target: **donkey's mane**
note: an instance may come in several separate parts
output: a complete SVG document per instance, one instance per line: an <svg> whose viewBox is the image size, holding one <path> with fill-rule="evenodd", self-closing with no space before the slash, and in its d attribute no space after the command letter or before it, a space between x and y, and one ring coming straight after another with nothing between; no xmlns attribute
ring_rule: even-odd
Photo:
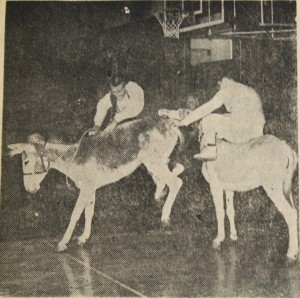
<svg viewBox="0 0 300 298"><path fill-rule="evenodd" d="M63 159L63 160L67 161L71 160L75 153L77 148L78 148L78 143L72 144L51 143L50 143L47 143L45 154L49 159L53 161L59 158Z"/></svg>

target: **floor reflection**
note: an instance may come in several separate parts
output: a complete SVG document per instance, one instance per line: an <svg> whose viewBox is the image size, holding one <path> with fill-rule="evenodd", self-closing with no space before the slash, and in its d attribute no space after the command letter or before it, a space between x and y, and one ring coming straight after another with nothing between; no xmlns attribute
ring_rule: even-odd
<svg viewBox="0 0 300 298"><path fill-rule="evenodd" d="M74 260L70 259L64 254L60 254L59 257L62 267L69 284L70 296L87 296L91 297L94 296L93 283L91 271L90 260L89 254L84 248L79 248L78 257L79 261L83 262L83 266L80 267L80 270L78 270L78 266L74 267Z"/></svg>
<svg viewBox="0 0 300 298"><path fill-rule="evenodd" d="M289 285L289 297L295 298L299 298L300 296L300 290L299 271L299 264L296 264L298 265L293 266L287 270L287 277Z"/></svg>
<svg viewBox="0 0 300 298"><path fill-rule="evenodd" d="M17 242L0 242L0 296L43 297L50 296L105 297L138 296L142 293L147 296L156 297L285 297L299 298L300 290L300 275L299 264L286 264L282 251L286 251L284 245L279 250L274 249L275 245L271 245L272 238L254 236L249 240L241 237L237 243L225 243L220 251L212 250L210 238L197 237L190 241L186 233L165 235L161 233L152 233L145 235L135 234L112 238L96 237L85 247L71 246L66 253L56 253L47 242L37 240Z"/></svg>
<svg viewBox="0 0 300 298"><path fill-rule="evenodd" d="M234 296L236 292L237 281L236 277L237 257L236 246L230 246L226 252L216 251L214 255L217 267L217 277L215 285L215 291L212 295L219 296Z"/></svg>
<svg viewBox="0 0 300 298"><path fill-rule="evenodd" d="M270 254L267 248L267 251L255 249L252 245L245 247L237 245L226 246L222 251L216 251L214 257L216 264L216 278L215 287L212 296L230 296L234 297L243 296L258 296L295 297L299 298L300 288L300 278L299 263L289 263L284 257L276 258L272 260L267 258ZM269 248L270 252L273 249Z"/></svg>

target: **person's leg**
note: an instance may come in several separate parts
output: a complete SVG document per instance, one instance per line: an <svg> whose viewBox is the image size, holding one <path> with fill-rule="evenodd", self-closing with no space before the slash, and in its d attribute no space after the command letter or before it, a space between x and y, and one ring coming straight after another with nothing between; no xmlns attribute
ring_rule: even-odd
<svg viewBox="0 0 300 298"><path fill-rule="evenodd" d="M201 122L201 127L199 130L201 140L200 145L200 153L193 156L195 159L204 160L214 160L217 158L216 145L216 135L218 135L218 138L223 138L227 139L231 142L231 119L229 114L215 114L213 113L203 118Z"/></svg>

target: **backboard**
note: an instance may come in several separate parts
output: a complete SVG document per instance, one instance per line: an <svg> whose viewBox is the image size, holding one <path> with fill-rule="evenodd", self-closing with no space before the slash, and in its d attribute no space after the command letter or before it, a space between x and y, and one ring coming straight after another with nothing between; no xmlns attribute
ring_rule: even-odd
<svg viewBox="0 0 300 298"><path fill-rule="evenodd" d="M228 24L230 25L232 30L246 31L244 30L250 27L252 31L263 30L269 30L270 28L279 29L287 29L291 28L295 29L296 25L295 20L296 0L254 0L249 1L227 0L180 0L176 1L164 0L163 5L166 10L178 9L187 13L188 17L184 19L180 27L180 33L189 32L200 29L211 28L217 25Z"/></svg>
<svg viewBox="0 0 300 298"><path fill-rule="evenodd" d="M164 6L166 10L179 9L187 13L188 16L184 19L182 23L180 28L180 32L187 32L224 23L224 0L188 0L172 1L164 0Z"/></svg>

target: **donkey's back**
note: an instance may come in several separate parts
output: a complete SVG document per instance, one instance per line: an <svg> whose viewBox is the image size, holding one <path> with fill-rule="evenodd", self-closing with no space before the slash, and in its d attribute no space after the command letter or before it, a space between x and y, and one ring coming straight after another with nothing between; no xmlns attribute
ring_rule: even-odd
<svg viewBox="0 0 300 298"><path fill-rule="evenodd" d="M297 166L298 160L296 152L284 141L272 135L264 135L244 143L238 144L229 143L223 140L218 140L217 145L218 157L215 161L203 164L203 173L209 183L212 179L217 178L224 188L236 191L246 191L261 186L272 188L284 187L286 193L290 188L293 175Z"/></svg>

